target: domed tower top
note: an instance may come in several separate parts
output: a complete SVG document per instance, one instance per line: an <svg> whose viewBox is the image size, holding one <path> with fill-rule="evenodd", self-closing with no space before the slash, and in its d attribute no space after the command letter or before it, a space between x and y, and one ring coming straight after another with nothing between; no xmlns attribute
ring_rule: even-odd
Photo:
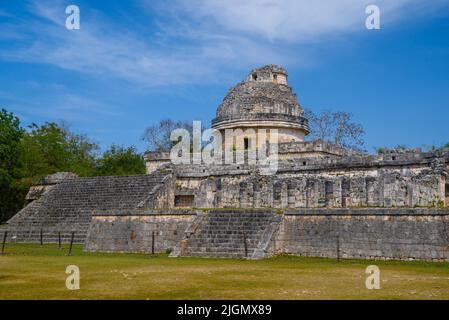
<svg viewBox="0 0 449 320"><path fill-rule="evenodd" d="M283 68L279 66L275 65L268 65L263 67L252 70L250 74L246 78L245 82L255 81L262 82L271 82L276 84L280 84L287 85L287 71Z"/></svg>
<svg viewBox="0 0 449 320"><path fill-rule="evenodd" d="M263 67L252 70L243 81L230 90L217 110L216 118L212 120L212 127L219 130L244 128L252 128L256 130L259 128L265 128L278 129L280 142L303 141L305 136L309 133L308 121L304 116L304 112L297 100L296 96L293 92L292 88L288 86L287 77L287 71L282 67L275 65L268 65Z"/></svg>

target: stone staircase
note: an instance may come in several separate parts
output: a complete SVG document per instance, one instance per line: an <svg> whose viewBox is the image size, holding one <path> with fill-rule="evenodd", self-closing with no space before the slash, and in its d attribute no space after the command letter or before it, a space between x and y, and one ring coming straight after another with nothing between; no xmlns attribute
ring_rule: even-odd
<svg viewBox="0 0 449 320"><path fill-rule="evenodd" d="M239 258L256 259L263 258L267 256L272 237L277 230L281 221L282 217L271 210L234 210L225 209L211 211L207 213L198 214L186 231L185 237L177 247L172 251L171 257L187 256L204 257Z"/></svg>
<svg viewBox="0 0 449 320"><path fill-rule="evenodd" d="M74 243L84 243L90 224L92 212L96 210L109 210L143 208L150 208L154 203L153 196L158 188L163 185L165 180L171 174L164 171L159 171L150 175L115 177L99 177L70 179L56 185L38 199L32 202L7 222L8 241L23 242L40 242L42 232L43 243L58 242L59 232L63 242L70 241L72 232L75 232Z"/></svg>

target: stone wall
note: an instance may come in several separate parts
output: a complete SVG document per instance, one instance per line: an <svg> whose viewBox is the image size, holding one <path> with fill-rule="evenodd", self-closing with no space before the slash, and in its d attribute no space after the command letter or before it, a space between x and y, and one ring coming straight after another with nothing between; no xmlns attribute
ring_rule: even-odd
<svg viewBox="0 0 449 320"><path fill-rule="evenodd" d="M162 169L158 171L165 175L152 189L144 201L140 202L137 206L137 208L166 209L172 208L174 204L176 178L172 174L172 170Z"/></svg>
<svg viewBox="0 0 449 320"><path fill-rule="evenodd" d="M446 206L449 207L449 178L446 176L444 180L444 190L446 191L444 191L446 199L445 204L446 202ZM448 168L448 173L449 171L449 166Z"/></svg>
<svg viewBox="0 0 449 320"><path fill-rule="evenodd" d="M29 204L8 221L9 234L19 242L38 242L41 230L44 234L46 242L58 240L54 237L59 232L67 233L76 232L76 242L84 242L91 218L92 212L96 210L106 210L143 208L150 209L172 206L174 199L174 186L175 180L171 172L161 170L150 175L110 177L74 178L64 180L58 184L54 185L37 199Z"/></svg>
<svg viewBox="0 0 449 320"><path fill-rule="evenodd" d="M284 210L279 219L277 230L271 237L271 243L267 248L267 255L280 254L288 254L314 257L378 259L421 260L449 261L449 209L410 208L406 209L392 208L365 208L363 209L298 209ZM189 230L193 239L196 233L201 232L201 227L191 228L193 222L200 212L195 210L117 210L94 212L84 250L91 251L116 252L152 252L152 236L154 231L154 252L167 252L180 245ZM255 214L250 210L229 210L221 209L222 215L226 213L234 217ZM225 230L229 222L223 218L214 225L219 230ZM204 249L217 243L203 243ZM218 223L224 221L221 228ZM256 244L259 239L253 239Z"/></svg>
<svg viewBox="0 0 449 320"><path fill-rule="evenodd" d="M177 177L176 192L189 193L195 196L194 206L203 208L224 207L255 208L272 207L276 208L363 207L439 207L444 205L445 197L445 185L449 156L422 153L394 154L374 156L354 156L337 159L333 158L317 159L303 159L296 161L280 161L277 174L269 176L261 176L256 168L245 165L211 166L179 166L174 169Z"/></svg>
<svg viewBox="0 0 449 320"><path fill-rule="evenodd" d="M449 209L377 209L371 208L369 209L306 209L296 210L285 214L277 236L273 242L274 252L315 257L330 257L355 258L439 260L449 260Z"/></svg>
<svg viewBox="0 0 449 320"><path fill-rule="evenodd" d="M95 212L93 216L86 240L85 251L120 252L144 252L148 253L152 251L152 241L154 232L154 251L157 253L163 253L174 248L184 238L184 232L190 223L196 215L194 211L172 210L110 210L112 211Z"/></svg>
<svg viewBox="0 0 449 320"><path fill-rule="evenodd" d="M314 141L304 141L300 142L280 143L278 146L278 156L280 160L293 160L301 158L301 159L314 158L337 157L356 155L360 155L358 153L321 140Z"/></svg>
<svg viewBox="0 0 449 320"><path fill-rule="evenodd" d="M150 174L156 171L160 168L163 167L171 162L170 157L170 153L168 152L146 152L144 156L146 167L146 174Z"/></svg>

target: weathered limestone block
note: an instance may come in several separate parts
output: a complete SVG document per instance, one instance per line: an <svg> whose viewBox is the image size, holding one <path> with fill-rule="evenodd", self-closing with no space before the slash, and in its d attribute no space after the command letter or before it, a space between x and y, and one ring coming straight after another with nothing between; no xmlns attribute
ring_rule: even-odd
<svg viewBox="0 0 449 320"><path fill-rule="evenodd" d="M16 241L39 242L40 230L42 229L47 241L57 242L57 232L69 233L76 232L76 242L84 242L93 211L98 210L131 209L139 207L146 208L168 207L174 202L172 197L174 178L171 173L165 172L156 172L151 175L116 177L73 178L65 179L60 183L53 186L49 191L44 193L38 200L33 201L8 221L8 228L16 237Z"/></svg>
<svg viewBox="0 0 449 320"><path fill-rule="evenodd" d="M386 163L382 166L367 164L361 166L351 167L353 160L347 159L347 167L329 168L323 163L316 168L290 167L284 169L284 164L280 164L279 172L272 176L259 176L256 170L245 167L239 169L222 167L217 170L216 174L212 171L205 176L201 167L196 169L190 168L186 171L182 168L177 169L177 183L183 184L185 190L189 190L194 195L197 202L211 207L229 207L252 208L273 207L277 208L362 207L399 207L432 206L441 205L445 200L445 173L431 169L431 162L421 163L421 159L415 164L391 166ZM209 179L220 179L220 189L216 185L205 183Z"/></svg>
<svg viewBox="0 0 449 320"><path fill-rule="evenodd" d="M304 209L289 211L284 217L276 242L276 248L277 252L308 256L359 258L441 260L449 261L449 235L447 227L449 223L449 209L385 209L377 208L352 209Z"/></svg>
<svg viewBox="0 0 449 320"><path fill-rule="evenodd" d="M183 237L185 230L191 221L196 216L194 212L178 210L155 211L147 210L128 210L126 211L116 211L95 213L92 219L86 241L85 248L86 251L119 252L141 252L150 253L153 249L153 233L154 235L154 253L166 252L174 248Z"/></svg>

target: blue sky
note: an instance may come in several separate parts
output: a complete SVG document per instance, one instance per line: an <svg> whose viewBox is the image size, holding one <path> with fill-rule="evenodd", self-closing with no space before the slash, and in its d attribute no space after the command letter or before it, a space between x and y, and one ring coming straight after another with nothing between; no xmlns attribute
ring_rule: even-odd
<svg viewBox="0 0 449 320"><path fill-rule="evenodd" d="M252 0L126 1L122 0L96 1L45 1L0 0L0 106L17 114L25 124L65 120L74 131L86 134L105 147L111 144L134 145L143 152L145 145L140 139L145 128L161 119L202 120L207 126L228 89L243 79L252 68L273 63L287 67L289 74L289 82L297 94L301 105L315 111L330 109L350 112L365 128L367 149L371 152L374 147L404 144L409 146L440 145L449 141L449 0L381 0L377 1L349 0L332 1ZM79 5L81 13L81 29L69 31L65 27L65 7L71 4ZM381 30L365 29L365 7L372 3L378 5L381 13Z"/></svg>

